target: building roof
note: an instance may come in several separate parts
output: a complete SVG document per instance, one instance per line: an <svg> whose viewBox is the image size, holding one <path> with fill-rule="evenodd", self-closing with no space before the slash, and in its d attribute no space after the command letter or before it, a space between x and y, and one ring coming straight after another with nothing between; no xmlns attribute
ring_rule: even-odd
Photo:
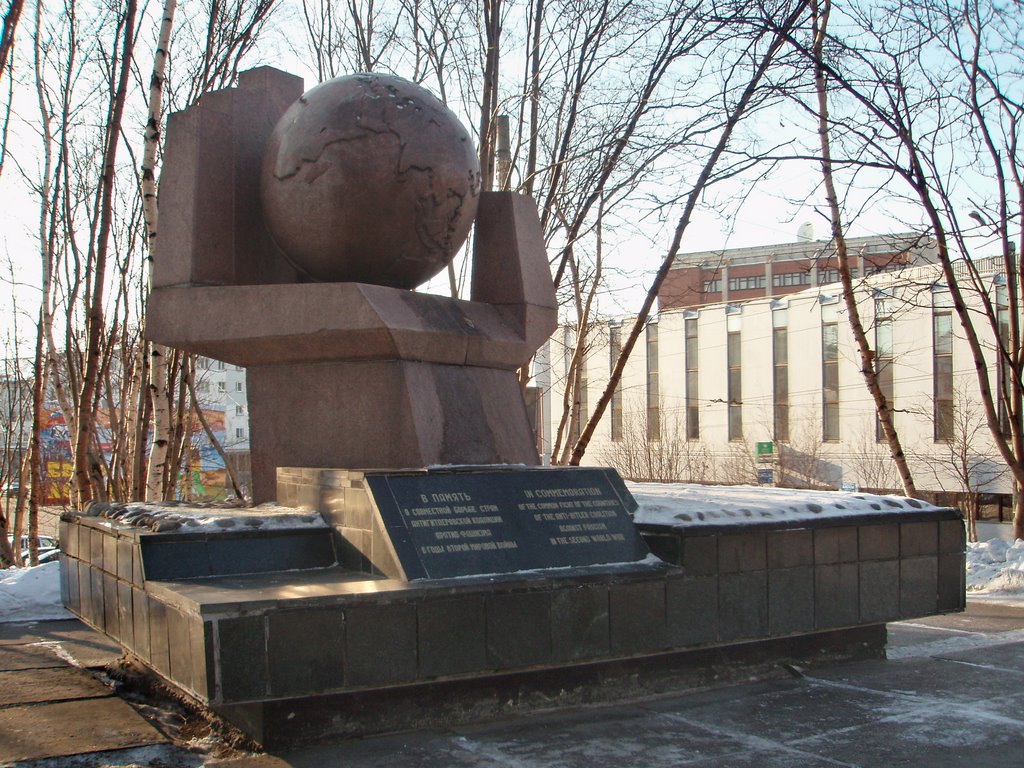
<svg viewBox="0 0 1024 768"><path fill-rule="evenodd" d="M834 242L830 239L804 241L739 248L710 250L677 255L673 269L724 263L731 265L762 263L770 259L774 261L807 260L826 258L835 254ZM933 263L936 259L934 242L927 236L920 233L907 232L883 235L847 238L847 247L850 255L891 254L908 251L912 253L914 263Z"/></svg>

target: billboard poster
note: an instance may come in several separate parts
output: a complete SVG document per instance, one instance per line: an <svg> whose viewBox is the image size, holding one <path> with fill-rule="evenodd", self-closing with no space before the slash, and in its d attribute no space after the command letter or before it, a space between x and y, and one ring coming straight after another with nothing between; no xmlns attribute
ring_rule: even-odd
<svg viewBox="0 0 1024 768"><path fill-rule="evenodd" d="M178 497L194 500L210 500L225 497L226 473L223 460L197 418L191 418L188 426L189 432L185 473L178 487ZM62 413L56 405L46 405L45 420L40 435L43 455L44 504L68 504L74 463L70 435ZM108 412L97 412L97 437L104 459L110 461L114 435ZM225 406L211 405L204 408L203 414L214 436L222 445L226 435Z"/></svg>

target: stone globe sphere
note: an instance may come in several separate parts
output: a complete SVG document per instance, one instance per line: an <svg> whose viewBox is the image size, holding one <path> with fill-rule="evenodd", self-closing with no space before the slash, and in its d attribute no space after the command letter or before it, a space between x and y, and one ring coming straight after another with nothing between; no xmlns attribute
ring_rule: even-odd
<svg viewBox="0 0 1024 768"><path fill-rule="evenodd" d="M359 282L411 289L441 271L464 243L476 213L480 189L480 165L471 137L452 112L426 89L398 77L374 74L357 74L333 79L309 90L285 112L269 137L261 170L261 199L266 227L286 258L307 279L320 282Z"/></svg>

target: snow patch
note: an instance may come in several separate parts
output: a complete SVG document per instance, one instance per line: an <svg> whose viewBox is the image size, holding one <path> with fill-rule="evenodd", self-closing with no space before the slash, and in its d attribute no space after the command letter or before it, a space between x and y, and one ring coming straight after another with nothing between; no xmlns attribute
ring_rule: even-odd
<svg viewBox="0 0 1024 768"><path fill-rule="evenodd" d="M657 525L694 527L742 522L798 522L828 518L917 512L940 509L920 500L897 496L881 496L869 494L744 486L710 486L681 483L664 484L627 482L627 486L639 505L634 518L637 523Z"/></svg>
<svg viewBox="0 0 1024 768"><path fill-rule="evenodd" d="M1013 543L1000 539L992 539L985 542L969 543L967 547L967 591L974 593L1018 593L1024 598L1024 540L1017 540Z"/></svg>
<svg viewBox="0 0 1024 768"><path fill-rule="evenodd" d="M63 608L60 592L60 562L52 562L29 568L0 570L0 622L10 622L73 618L72 614Z"/></svg>

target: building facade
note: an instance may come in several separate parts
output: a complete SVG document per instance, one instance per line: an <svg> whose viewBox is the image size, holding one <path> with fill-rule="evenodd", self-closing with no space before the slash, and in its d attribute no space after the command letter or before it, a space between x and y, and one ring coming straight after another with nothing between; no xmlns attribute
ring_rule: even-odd
<svg viewBox="0 0 1024 768"><path fill-rule="evenodd" d="M709 304L742 302L760 298L784 296L838 281L838 262L832 241L812 240L808 238L798 242L782 244L684 254L677 257L659 292L659 305L662 311ZM936 259L935 244L926 237L912 232L892 235L849 238L847 244L853 278L869 277L874 274L934 263ZM801 229L809 235L809 224Z"/></svg>
<svg viewBox="0 0 1024 768"><path fill-rule="evenodd" d="M584 458L584 464L616 466L627 478L725 483L771 482L782 485L883 490L900 488L899 479L877 422L873 400L866 388L839 283L829 283L779 297L705 304L684 309L664 310L647 324ZM1010 478L985 425L973 361L937 264L879 274L856 281L857 305L875 354L875 365L920 490L959 492L1010 493ZM633 323L629 319L592 328L585 360L583 403L595 404L607 385L618 349ZM561 329L550 341L545 369L536 377L549 388L548 444L557 434L574 334ZM1003 272L989 269L983 274L988 294L1008 312ZM993 352L993 336L985 322L978 323L988 354ZM997 364L989 372L992 389L1002 387Z"/></svg>
<svg viewBox="0 0 1024 768"><path fill-rule="evenodd" d="M234 474L244 493L251 493L251 470L246 375L243 367L204 357L198 357L196 361L196 384L197 396L206 411L209 405L214 412L223 409L223 448ZM229 491L230 483L225 479Z"/></svg>

